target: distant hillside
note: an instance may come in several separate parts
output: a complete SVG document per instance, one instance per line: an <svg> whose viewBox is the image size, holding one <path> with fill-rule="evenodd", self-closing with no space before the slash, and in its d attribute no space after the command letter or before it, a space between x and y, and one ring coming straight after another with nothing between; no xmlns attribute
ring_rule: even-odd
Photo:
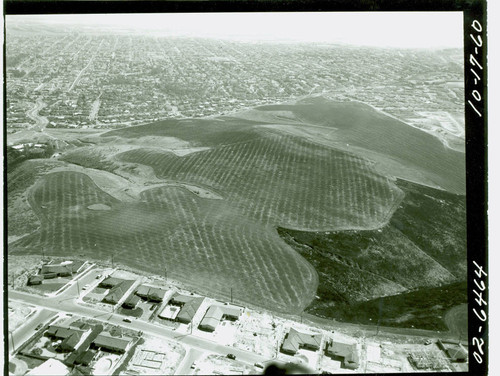
<svg viewBox="0 0 500 376"><path fill-rule="evenodd" d="M436 185L446 190L461 194L465 194L465 154L447 148L435 137L383 114L364 104L357 102L337 102L321 97L314 97L301 100L294 104L273 105L257 107L251 114L247 114L246 118L256 118L262 121L299 124L298 129L308 125L313 125L325 127L322 133L317 129L319 138L323 136L323 142L330 141L332 145L339 148L351 150L358 155L363 155L381 164L380 168L387 173L391 173L396 176L426 184Z"/></svg>

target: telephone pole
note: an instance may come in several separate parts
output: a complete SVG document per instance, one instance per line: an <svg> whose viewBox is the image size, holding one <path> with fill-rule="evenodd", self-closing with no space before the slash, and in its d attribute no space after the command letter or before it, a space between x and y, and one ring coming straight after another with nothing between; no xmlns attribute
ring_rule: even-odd
<svg viewBox="0 0 500 376"><path fill-rule="evenodd" d="M11 331L9 329L10 337L11 335L12 349L13 349L12 351L14 354L15 350L15 347L13 335Z"/></svg>

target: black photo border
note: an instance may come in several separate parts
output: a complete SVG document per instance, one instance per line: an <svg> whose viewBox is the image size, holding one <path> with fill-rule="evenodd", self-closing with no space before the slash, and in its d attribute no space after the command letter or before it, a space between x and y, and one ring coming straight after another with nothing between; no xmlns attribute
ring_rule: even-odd
<svg viewBox="0 0 500 376"><path fill-rule="evenodd" d="M448 373L454 375L486 375L488 371L488 306L482 302L488 302L488 264L487 173L487 126L488 122L487 101L487 56L488 42L486 34L487 27L486 0L302 0L219 0L213 1L149 0L145 1L131 0L127 1L119 0L98 1L78 0L6 0L4 4L4 36L5 34L5 15L121 13L202 12L306 12L324 11L347 12L361 11L365 12L430 11L463 11L464 64L465 94L466 156L467 257L468 264L468 311L469 371ZM8 301L7 292L7 214L4 206L4 264L3 296L4 318L7 314ZM3 51L3 75L4 79L3 118L4 126L6 123L6 79L5 56L6 49L4 40ZM8 374L8 327L4 324L4 374ZM4 158L4 205L8 202L5 186L7 176ZM3 152L6 156L6 127L3 126ZM447 373L434 373L440 376ZM422 24L422 28L431 26Z"/></svg>

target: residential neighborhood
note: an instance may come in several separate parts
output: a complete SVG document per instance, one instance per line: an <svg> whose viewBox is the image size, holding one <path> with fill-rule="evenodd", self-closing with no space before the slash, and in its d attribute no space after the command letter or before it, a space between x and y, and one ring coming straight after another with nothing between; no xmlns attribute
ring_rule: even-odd
<svg viewBox="0 0 500 376"><path fill-rule="evenodd" d="M397 340L388 343L386 335L361 334L340 325L336 330L334 322L328 327L302 322L274 314L197 294L159 276L146 276L124 269L76 260L47 258L42 261L32 262L24 275L10 275L12 285L20 286L11 279L25 279L27 284L9 292L9 312L21 312L26 318L10 329L9 346L9 368L12 375L37 375L50 373L55 375L94 374L133 374L137 372L159 374L217 374L223 370L232 374L260 374L269 366L296 367L309 373L405 372L421 370L463 370L467 365L467 344L444 338L406 337L396 336Z"/></svg>

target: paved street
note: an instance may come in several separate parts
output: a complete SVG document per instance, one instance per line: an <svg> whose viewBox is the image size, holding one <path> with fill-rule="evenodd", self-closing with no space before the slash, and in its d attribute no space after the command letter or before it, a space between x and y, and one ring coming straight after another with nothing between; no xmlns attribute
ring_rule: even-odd
<svg viewBox="0 0 500 376"><path fill-rule="evenodd" d="M26 321L23 325L19 327L12 333L9 332L9 353L13 352L13 347L14 345L16 350L20 345L30 338L36 332L35 328L40 324L43 324L47 322L56 315L55 311L45 309L41 309Z"/></svg>
<svg viewBox="0 0 500 376"><path fill-rule="evenodd" d="M266 360L263 356L231 347L220 345L214 342L188 334L180 334L165 327L151 323L136 320L129 323L123 321L124 316L119 315L115 313L103 312L97 309L92 308L76 304L71 295L73 288L65 291L61 296L50 298L19 292L9 291L9 299L29 303L56 312L64 312L82 316L109 323L122 326L154 336L176 341L201 351L208 351L222 355L226 355L230 353L234 354L238 360L252 364Z"/></svg>
<svg viewBox="0 0 500 376"><path fill-rule="evenodd" d="M200 358L203 353L204 352L199 349L189 348L185 356L175 373L177 375L187 375L191 373L191 366L196 360Z"/></svg>

